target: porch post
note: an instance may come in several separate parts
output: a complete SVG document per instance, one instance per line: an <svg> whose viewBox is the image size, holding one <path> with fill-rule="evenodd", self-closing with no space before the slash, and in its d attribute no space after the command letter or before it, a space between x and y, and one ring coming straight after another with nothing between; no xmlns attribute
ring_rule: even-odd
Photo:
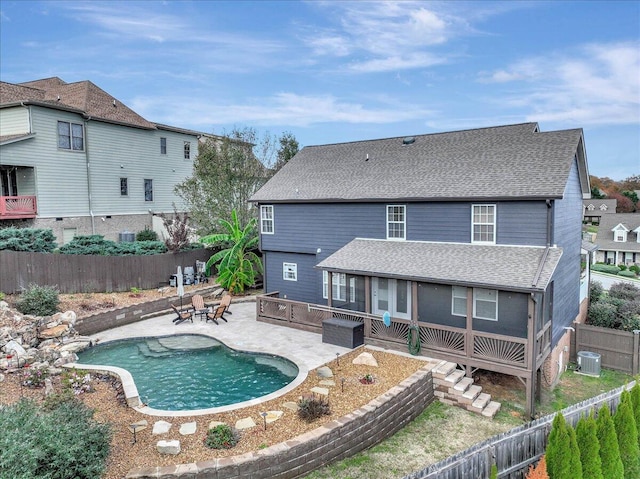
<svg viewBox="0 0 640 479"><path fill-rule="evenodd" d="M532 418L535 413L535 400L539 395L539 380L541 377L541 371L537 367L538 353L535 342L537 334L535 326L536 304L532 294L530 294L528 300L527 343L526 349L527 367L529 374L525 381L526 387L526 409L525 413Z"/></svg>
<svg viewBox="0 0 640 479"><path fill-rule="evenodd" d="M418 283L415 281L411 281L411 322L418 325Z"/></svg>
<svg viewBox="0 0 640 479"><path fill-rule="evenodd" d="M332 278L332 272L328 270L327 274L328 282L327 290L328 289L327 293L328 295L328 307L332 307L332 283L333 285Z"/></svg>
<svg viewBox="0 0 640 479"><path fill-rule="evenodd" d="M365 283L365 312L370 314L372 312L371 301L371 277L367 276L364 277Z"/></svg>
<svg viewBox="0 0 640 479"><path fill-rule="evenodd" d="M473 288L469 287L466 288L467 294L466 328L465 353L467 358L471 358L473 354ZM472 369L469 362L465 363L466 377L472 377Z"/></svg>

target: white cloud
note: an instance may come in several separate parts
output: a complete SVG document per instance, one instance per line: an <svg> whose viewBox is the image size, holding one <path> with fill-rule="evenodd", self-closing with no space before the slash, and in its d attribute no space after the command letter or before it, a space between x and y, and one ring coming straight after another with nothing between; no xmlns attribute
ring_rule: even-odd
<svg viewBox="0 0 640 479"><path fill-rule="evenodd" d="M484 83L509 84L512 89L503 100L514 107L526 107L530 112L527 118L539 121L564 122L570 121L585 124L640 124L640 45L636 42L610 44L590 44L573 51L523 60L505 69L501 69L491 73L483 72L479 74L479 81Z"/></svg>
<svg viewBox="0 0 640 479"><path fill-rule="evenodd" d="M423 119L433 114L432 112L414 105L400 104L391 107L387 105L380 107L367 107L359 103L345 102L330 95L300 95L293 93L280 93L268 98L256 98L242 104L226 104L216 103L216 99L177 98L173 96L163 98L153 97L136 97L129 106L149 120L168 124L189 125L194 128L207 130L213 125L244 124L306 126L322 123L337 122L359 124L367 123L378 124L386 124L408 120Z"/></svg>

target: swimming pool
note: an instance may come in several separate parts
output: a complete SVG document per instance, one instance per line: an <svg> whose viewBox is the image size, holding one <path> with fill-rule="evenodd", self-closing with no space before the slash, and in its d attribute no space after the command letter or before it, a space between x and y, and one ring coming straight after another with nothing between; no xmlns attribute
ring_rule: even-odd
<svg viewBox="0 0 640 479"><path fill-rule="evenodd" d="M135 382L141 400L151 408L169 411L182 411L217 407L238 403L267 395L286 386L294 380L298 373L298 368L294 363L283 357L261 353L252 353L234 350L213 338L200 335L174 335L170 336L126 339L98 345L79 353L78 367L85 365L99 365L120 367L130 372Z"/></svg>

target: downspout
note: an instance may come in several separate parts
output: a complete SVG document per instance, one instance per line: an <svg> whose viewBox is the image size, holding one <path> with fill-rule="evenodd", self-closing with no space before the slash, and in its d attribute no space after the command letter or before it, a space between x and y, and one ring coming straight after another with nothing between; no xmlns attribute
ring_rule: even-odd
<svg viewBox="0 0 640 479"><path fill-rule="evenodd" d="M92 235L96 235L95 228L95 219L94 214L92 208L92 199L91 178L90 159L89 155L88 132L88 123L91 119L91 116L85 117L84 126L84 143L86 164L87 178L88 204L91 221L91 225Z"/></svg>
<svg viewBox="0 0 640 479"><path fill-rule="evenodd" d="M20 104L23 107L27 109L28 113L28 122L29 134L33 133L33 129L32 120L31 110L30 106L27 105L26 106L24 101L21 101Z"/></svg>

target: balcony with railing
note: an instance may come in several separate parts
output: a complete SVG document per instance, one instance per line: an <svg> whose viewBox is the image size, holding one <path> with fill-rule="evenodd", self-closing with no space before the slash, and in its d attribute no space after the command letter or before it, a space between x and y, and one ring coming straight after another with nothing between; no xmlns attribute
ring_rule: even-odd
<svg viewBox="0 0 640 479"><path fill-rule="evenodd" d="M0 220L25 219L35 218L37 214L37 203L36 196L0 196Z"/></svg>

